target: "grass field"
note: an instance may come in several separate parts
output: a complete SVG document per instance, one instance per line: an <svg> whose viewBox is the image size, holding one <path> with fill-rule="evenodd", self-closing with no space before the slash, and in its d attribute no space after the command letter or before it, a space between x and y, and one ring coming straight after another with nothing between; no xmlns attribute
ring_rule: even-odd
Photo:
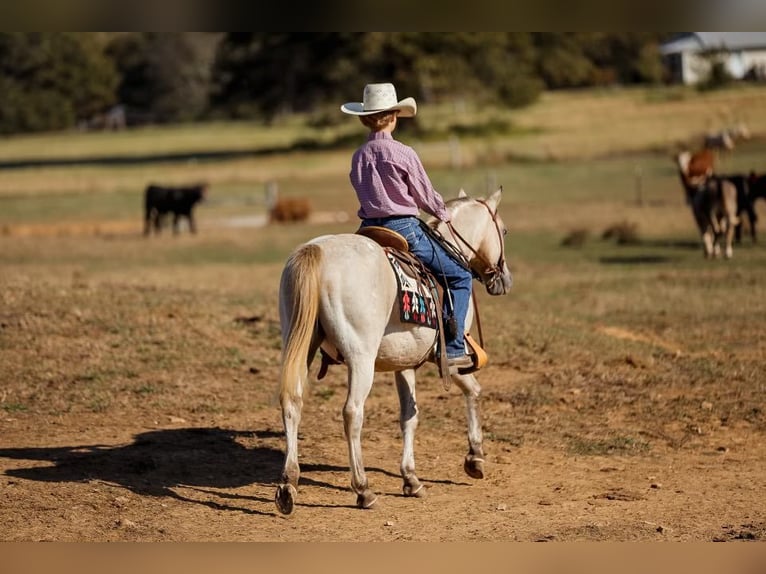
<svg viewBox="0 0 766 574"><path fill-rule="evenodd" d="M436 187L449 199L462 187L476 197L501 184L504 189L500 212L508 227L507 253L516 284L508 297L479 296L491 365L485 373L485 432L496 453L529 448L549 449L577 467L583 457L601 457L601 468L652 466L669 468L690 454L690 477L705 461L700 452L749 444L766 431L763 366L766 362L766 247L744 240L731 261L706 261L670 155L681 140L693 144L708 127L743 116L756 136L720 160L723 171L766 171L766 89L746 88L706 94L676 90L552 93L527 111L482 111L477 126L493 116L515 127L507 136L462 136L457 166L454 145L441 139L407 140L419 150ZM354 230L356 202L346 177L352 147L258 154L262 150L335 135L291 124L272 128L218 124L109 134L73 134L10 138L0 141L0 162L245 150L253 155L218 159L61 166L38 164L0 171L0 406L6 458L20 440L30 447L126 443L144 429L183 424L190 427L263 429L264 441L281 426L274 400L279 356L277 289L283 260L297 244L316 235ZM210 469L221 497L184 491L186 497L212 501L175 530L107 529L87 509L60 517L37 507L40 490L54 483L63 501L79 499L92 474L110 485L93 505L111 517L121 485L140 497L144 523L158 511L130 454L108 472L78 465L75 451L65 478L40 478L10 505L0 512L0 538L7 540L215 540L216 512L254 475L241 467L242 485ZM200 234L141 238L141 192L148 182L184 183L201 179L211 181L210 201L197 209ZM758 470L752 499L731 498L728 483L698 507L694 528L686 523L692 502L684 498L660 501L665 524L674 524L676 540L708 540L722 535L716 514L754 508L746 522L755 537L766 536ZM516 539L533 539L542 532L544 518L558 539L653 539L654 530L640 531L643 515L620 531L609 527L625 519L619 508L594 531L561 523L534 496L530 512L515 516L517 526L535 521ZM309 197L316 218L308 224L258 227L227 225L235 218L263 216L265 184L276 180L283 195ZM420 432L453 437L462 450L460 404L438 398L436 372L427 366L422 376L428 408ZM341 453L343 373L337 370L312 388L312 421L319 414ZM497 524L440 522L431 514L434 539L495 539ZM370 424L396 432L395 401L386 387L371 396ZM267 490L280 462L277 443L256 483ZM601 236L612 226L634 229L633 241L624 245ZM269 540L267 528L250 532L227 530L229 539ZM307 457L331 456L329 447L313 440L309 421ZM450 122L451 109L425 110L423 122ZM185 483L175 469L162 483L168 492ZM326 535L318 528L283 536L319 540ZM760 451L741 449L740 460L762 462ZM401 539L364 529L361 540ZM180 516L189 500L178 496L169 503ZM395 444L396 437L375 438L373 445ZM301 508L315 519L328 508ZM246 441L257 452L259 429ZM347 484L345 469L339 469L338 484ZM508 487L500 478L486 489ZM611 478L595 470L595 481ZM766 222L766 203L757 207ZM414 529L404 539L421 539ZM15 515L35 517L24 524ZM556 477L565 484L575 474Z"/></svg>
<svg viewBox="0 0 766 574"><path fill-rule="evenodd" d="M724 171L766 170L766 91L749 88L718 93L625 91L552 94L530 109L510 114L514 123L530 128L529 134L488 143L477 137L460 144L477 155L463 167L453 166L445 142L410 142L420 149L436 187L449 199L462 187L471 195L481 195L497 184L505 188L501 212L510 230L507 248L516 280L512 302L487 299L488 312L500 323L489 346L494 357L518 357L518 341L565 356L571 352L598 357L626 341L649 355L658 350L744 352L754 360L762 360L765 300L758 292L766 281L766 250L746 242L729 262L702 260L699 240L670 155L672 141L692 140L714 118L747 111L755 137L720 160ZM201 162L25 168L5 171L0 188L0 228L5 232L0 260L5 278L35 277L66 286L81 280L89 284L107 280L171 284L188 274L181 283L192 292L208 280L237 299L275 302L278 266L296 244L318 234L353 230L356 204L346 178L350 148ZM273 135L264 127L217 124L209 126L159 128L121 134L79 134L9 138L0 144L0 160L38 157L65 158L76 152L87 156L192 151L206 145L212 150L277 146L318 135L313 130L292 125L279 126ZM210 201L199 208L199 237L141 239L141 191L147 181L185 182L199 179L212 181ZM282 194L308 197L315 212L344 213L347 222L260 228L226 228L229 218L264 215L264 185L277 180ZM269 280L220 284L218 273L248 273L265 264ZM636 235L634 243L623 245L601 238L606 228L632 225ZM483 145L528 158L523 161L480 160ZM562 151L578 138L584 144L557 161L533 151L555 145ZM616 321L632 337L604 337L600 325ZM569 248L561 243L575 233L583 240ZM747 301L730 310L728 301ZM438 124L442 108L430 121ZM765 205L757 206L766 221Z"/></svg>

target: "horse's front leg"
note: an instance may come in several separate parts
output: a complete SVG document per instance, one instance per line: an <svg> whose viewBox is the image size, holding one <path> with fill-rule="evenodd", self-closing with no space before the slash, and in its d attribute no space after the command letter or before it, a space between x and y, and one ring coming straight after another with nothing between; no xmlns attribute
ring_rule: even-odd
<svg viewBox="0 0 766 574"><path fill-rule="evenodd" d="M484 466L483 437L479 409L479 400L481 388L475 377L471 374L463 375L453 374L452 379L464 393L466 403L467 427L469 450L464 462L464 470L471 478L484 479Z"/></svg>
<svg viewBox="0 0 766 574"><path fill-rule="evenodd" d="M400 469L403 480L403 492L405 496L421 497L425 495L425 490L415 473L414 444L414 438L418 423L418 412L415 389L415 370L410 369L402 371L395 372L395 379L400 405L400 426L403 438L403 449Z"/></svg>
<svg viewBox="0 0 766 574"><path fill-rule="evenodd" d="M369 510L377 501L377 495L369 488L367 478L365 473L362 453L361 438L364 416L364 404L372 386L374 375L374 357L367 360L348 362L348 396L343 410L344 428L348 445L352 488L357 495L357 507Z"/></svg>

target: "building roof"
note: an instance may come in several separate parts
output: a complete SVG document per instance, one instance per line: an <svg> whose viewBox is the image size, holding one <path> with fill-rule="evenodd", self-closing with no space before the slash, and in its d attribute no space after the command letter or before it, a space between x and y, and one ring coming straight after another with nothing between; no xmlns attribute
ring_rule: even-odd
<svg viewBox="0 0 766 574"><path fill-rule="evenodd" d="M766 32L692 32L685 33L674 39L661 45L660 50L663 55L689 51L696 51L723 48L730 50L737 50L757 48L766 48Z"/></svg>

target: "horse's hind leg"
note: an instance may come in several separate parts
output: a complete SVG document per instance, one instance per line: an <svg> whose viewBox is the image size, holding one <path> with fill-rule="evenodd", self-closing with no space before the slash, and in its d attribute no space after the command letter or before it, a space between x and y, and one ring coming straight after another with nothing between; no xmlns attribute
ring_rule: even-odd
<svg viewBox="0 0 766 574"><path fill-rule="evenodd" d="M357 495L357 507L365 509L371 508L377 501L377 496L369 487L364 468L361 441L361 435L364 418L364 404L372 386L374 375L374 358L370 357L362 360L348 361L348 396L343 409L344 427L348 445L352 489Z"/></svg>
<svg viewBox="0 0 766 574"><path fill-rule="evenodd" d="M298 461L298 431L301 421L303 401L302 394L305 384L308 379L308 371L311 361L319 347L318 341L315 337L312 341L305 370L300 370L300 382L296 386L297 392L293 394L284 394L281 399L282 415L286 441L286 446L283 470L281 477L281 483L277 488L275 496L275 503L282 514L291 514L294 508L300 475L300 467Z"/></svg>
<svg viewBox="0 0 766 574"><path fill-rule="evenodd" d="M484 479L484 465L483 438L478 404L481 391L481 387L476 379L472 374L464 375L451 375L452 379L464 393L466 403L467 427L469 450L464 462L464 470L471 478Z"/></svg>
<svg viewBox="0 0 766 574"><path fill-rule="evenodd" d="M418 423L418 411L415 390L415 370L408 370L395 372L395 379L400 405L400 423L403 439L403 450L400 470L403 478L403 492L405 496L421 497L425 495L425 490L415 474L414 445L414 438Z"/></svg>
<svg viewBox="0 0 766 574"><path fill-rule="evenodd" d="M301 396L294 397L282 397L282 410L286 441L285 459L281 479L281 483L278 487L275 497L275 503L282 514L292 514L297 494L297 488L300 475L300 468L298 462L298 429L300 424L303 400Z"/></svg>

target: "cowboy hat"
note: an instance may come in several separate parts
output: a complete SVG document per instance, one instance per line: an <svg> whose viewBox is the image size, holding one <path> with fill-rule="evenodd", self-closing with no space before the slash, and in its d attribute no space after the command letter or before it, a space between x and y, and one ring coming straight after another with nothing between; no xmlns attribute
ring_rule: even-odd
<svg viewBox="0 0 766 574"><path fill-rule="evenodd" d="M399 110L399 117L412 117L416 115L417 109L416 101L411 96L398 102L395 87L390 83L376 83L372 84L367 84L364 89L362 102L350 102L341 106L341 111L348 114L362 116L388 111Z"/></svg>

